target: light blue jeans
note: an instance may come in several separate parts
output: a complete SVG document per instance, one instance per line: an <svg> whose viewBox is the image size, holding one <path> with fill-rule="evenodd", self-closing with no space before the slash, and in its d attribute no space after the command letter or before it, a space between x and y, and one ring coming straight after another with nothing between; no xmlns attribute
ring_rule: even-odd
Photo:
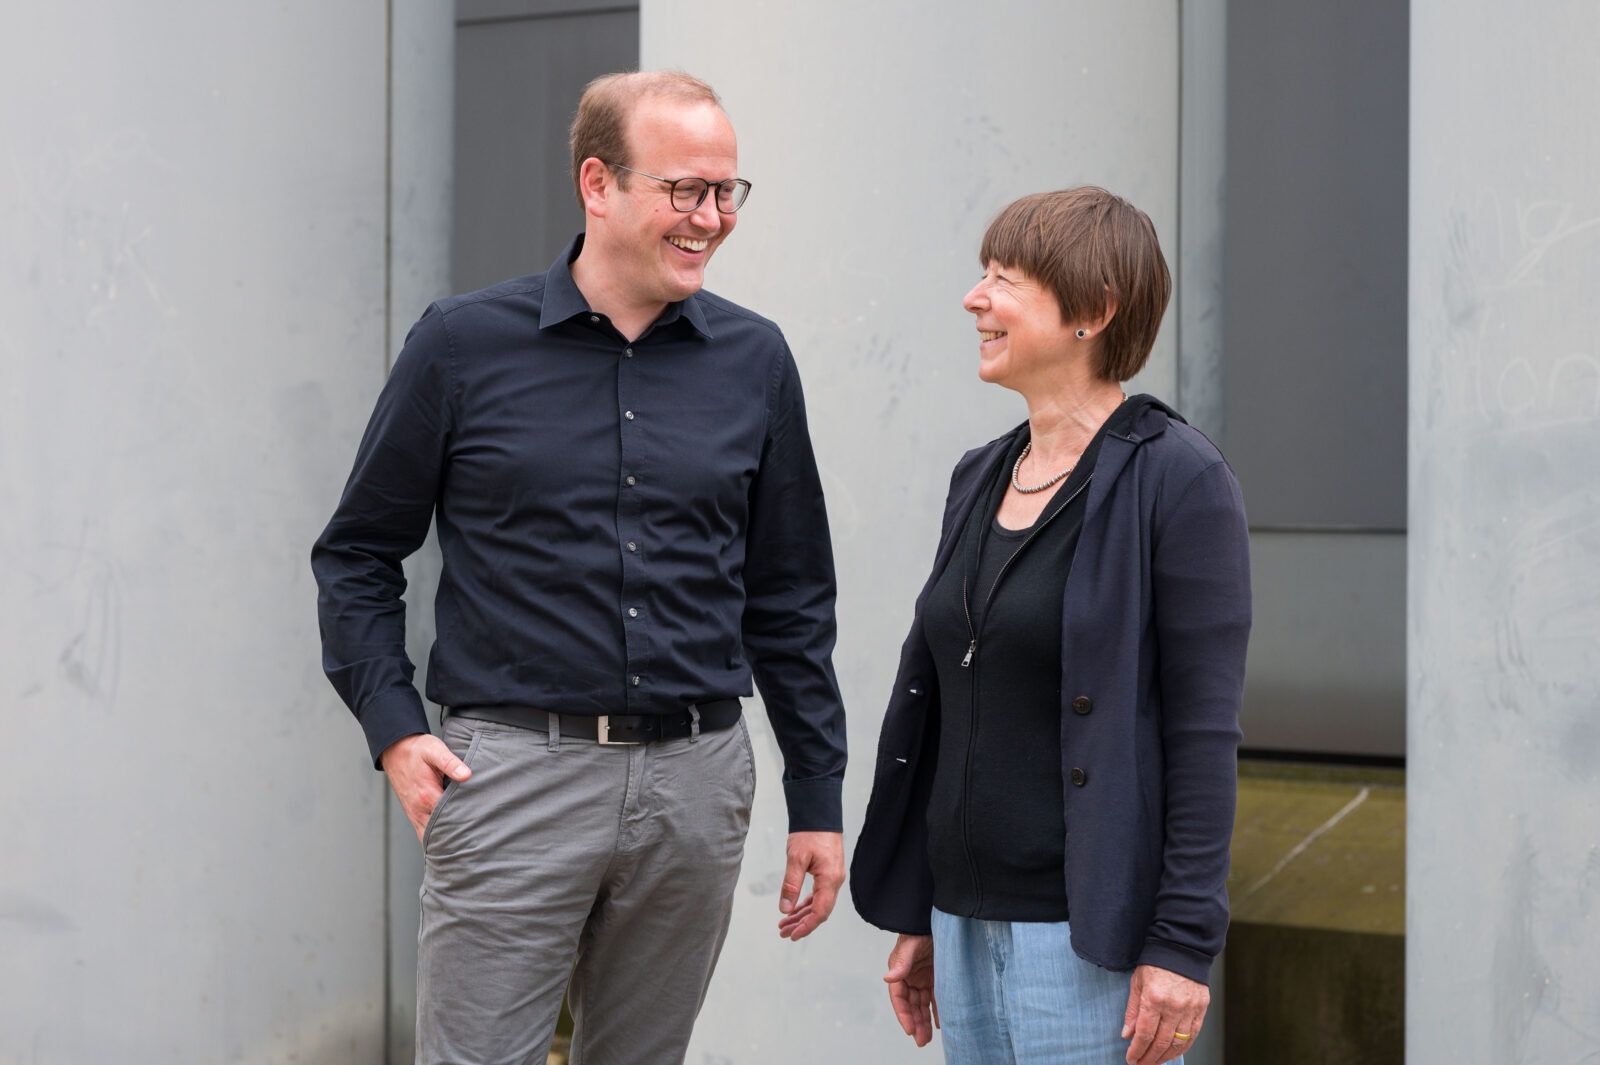
<svg viewBox="0 0 1600 1065"><path fill-rule="evenodd" d="M947 1065L1122 1065L1130 1042L1120 1038L1132 974L1108 971L1079 958L1071 948L1067 922L1007 922L956 917L935 909L932 916L936 995L942 1027L942 1041Z"/></svg>

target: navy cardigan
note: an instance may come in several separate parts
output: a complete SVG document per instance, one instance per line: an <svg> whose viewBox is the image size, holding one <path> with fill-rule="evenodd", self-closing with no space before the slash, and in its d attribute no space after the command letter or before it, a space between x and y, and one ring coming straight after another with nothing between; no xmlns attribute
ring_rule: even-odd
<svg viewBox="0 0 1600 1065"><path fill-rule="evenodd" d="M1147 963L1205 983L1229 920L1225 884L1235 807L1238 723L1251 612L1247 530L1242 497L1232 470L1209 440L1164 404L1149 398L1127 435L1108 433L1093 470L1080 542L1069 573L1063 607L1061 744L1066 828L1065 867L1073 951L1090 962L1120 972ZM965 455L954 470L933 571L919 598L881 731L872 794L851 867L851 898L865 921L890 931L929 934L933 882L927 856L926 808L937 754L939 692L921 621L922 606L994 464L1025 428L1021 427Z"/></svg>

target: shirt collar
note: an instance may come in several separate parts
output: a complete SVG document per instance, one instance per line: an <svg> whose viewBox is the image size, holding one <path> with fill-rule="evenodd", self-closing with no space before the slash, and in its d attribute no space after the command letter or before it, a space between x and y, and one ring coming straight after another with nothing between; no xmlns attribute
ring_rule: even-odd
<svg viewBox="0 0 1600 1065"><path fill-rule="evenodd" d="M573 238L547 271L543 302L540 315L539 328L545 329L592 310L573 279L570 265L581 251L585 235L581 233ZM669 304L652 328L666 326L683 317L702 338L713 339L707 324L702 303L697 292L683 300Z"/></svg>

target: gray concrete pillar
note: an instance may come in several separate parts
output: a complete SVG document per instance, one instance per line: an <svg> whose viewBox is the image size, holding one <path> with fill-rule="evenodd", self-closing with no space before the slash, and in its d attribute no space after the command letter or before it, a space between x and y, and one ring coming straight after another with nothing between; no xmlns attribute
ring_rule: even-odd
<svg viewBox="0 0 1600 1065"><path fill-rule="evenodd" d="M309 547L336 500L363 421L384 375L388 292L406 289L410 268L444 252L416 245L387 275L388 37L385 5L196 5L164 1L147 4L28 5L0 34L0 127L7 133L0 177L0 496L0 544L10 572L0 624L0 700L9 727L0 781L0 954L7 974L0 1004L0 1061L378 1062L385 1038L385 789L319 668Z"/></svg>
<svg viewBox="0 0 1600 1065"><path fill-rule="evenodd" d="M931 562L950 470L963 451L994 437L1027 415L1018 397L976 379L976 334L960 299L979 275L977 243L990 218L1016 195L1092 181L1123 193L1151 214L1177 272L1178 8L1168 3L997 4L824 2L754 9L730 0L646 1L641 10L642 65L684 67L718 87L740 136L740 169L755 185L736 232L709 271L707 286L776 320L786 331L801 369L832 522L840 581L838 670L850 715L852 766L846 785L846 821L852 837L864 813L878 728L914 598ZM825 929L798 946L779 940L775 928L785 840L779 757L759 709L750 718L758 745L759 795L730 937L690 1057L708 1062L927 1061L895 1025L880 978L893 937L863 925L845 901ZM1135 385L1173 400L1176 381L1171 311L1150 367Z"/></svg>
<svg viewBox="0 0 1600 1065"><path fill-rule="evenodd" d="M1176 326L1177 354L1177 406L1189 422L1219 443L1223 440L1224 348L1223 237L1225 224L1227 96L1227 0L1185 0L1181 5L1181 70L1178 249L1168 257L1176 281L1170 327Z"/></svg>
<svg viewBox="0 0 1600 1065"><path fill-rule="evenodd" d="M1600 634L1600 317L1600 129L1594 112L1600 84L1593 44L1600 39L1600 7L1578 0L1540 4L1511 13L1490 0L1412 4L1410 260L1410 393L1407 1061L1418 1064L1600 1061L1600 685L1594 665Z"/></svg>
<svg viewBox="0 0 1600 1065"><path fill-rule="evenodd" d="M390 51L391 135L388 206L390 225L388 331L384 349L386 367L391 363L407 333L429 303L450 294L454 121L455 3L436 0L391 0ZM420 916L421 850L412 827L390 793L384 806L387 829L388 1065L409 1065L415 1058L417 928ZM406 563L408 651L417 668L416 682L420 691L426 684L427 659L435 634L432 605L441 563L436 539L431 531L426 545ZM428 705L430 716L439 708Z"/></svg>

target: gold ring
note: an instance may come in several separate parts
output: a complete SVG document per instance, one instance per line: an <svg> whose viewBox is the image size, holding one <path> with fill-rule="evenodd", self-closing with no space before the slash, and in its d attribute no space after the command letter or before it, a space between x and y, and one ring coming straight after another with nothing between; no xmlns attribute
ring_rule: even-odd
<svg viewBox="0 0 1600 1065"><path fill-rule="evenodd" d="M1173 1038L1180 1041L1187 1041L1193 1037L1189 1034L1174 1031Z"/></svg>

